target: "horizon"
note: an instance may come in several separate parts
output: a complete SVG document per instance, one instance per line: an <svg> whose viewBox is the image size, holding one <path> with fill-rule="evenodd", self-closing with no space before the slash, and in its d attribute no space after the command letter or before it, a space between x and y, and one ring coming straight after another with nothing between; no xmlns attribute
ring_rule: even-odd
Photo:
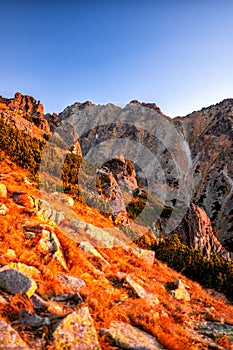
<svg viewBox="0 0 233 350"><path fill-rule="evenodd" d="M233 49L230 43L233 36L233 3L226 1L220 3L216 1L196 2L187 3L181 0L174 3L169 0L163 1L129 1L125 3L121 1L108 3L104 1L97 3L90 0L86 2L72 0L68 3L61 0L54 5L53 1L44 1L32 3L26 0L19 3L15 0L4 0L1 5L3 17L0 26L3 33L0 71L2 84L1 95L7 98L12 98L16 91L32 96L43 103L46 113L60 112L75 102L91 100L94 104L112 103L125 105L132 100L156 103L163 112L170 117L183 116L231 97L233 89L233 71L232 67Z"/></svg>

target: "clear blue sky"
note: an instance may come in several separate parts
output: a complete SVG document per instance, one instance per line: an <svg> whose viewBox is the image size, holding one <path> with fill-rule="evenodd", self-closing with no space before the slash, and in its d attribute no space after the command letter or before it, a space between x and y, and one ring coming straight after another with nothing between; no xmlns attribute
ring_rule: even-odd
<svg viewBox="0 0 233 350"><path fill-rule="evenodd" d="M0 28L1 34L0 65L0 95L12 97L16 91L31 95L43 102L47 112L58 112L74 102L90 100L96 103L126 103L133 99L157 103L165 114L172 116L183 115L211 104L216 103L227 97L233 97L233 1L197 0L176 1L122 0L94 1L50 0L44 1L0 0Z"/></svg>

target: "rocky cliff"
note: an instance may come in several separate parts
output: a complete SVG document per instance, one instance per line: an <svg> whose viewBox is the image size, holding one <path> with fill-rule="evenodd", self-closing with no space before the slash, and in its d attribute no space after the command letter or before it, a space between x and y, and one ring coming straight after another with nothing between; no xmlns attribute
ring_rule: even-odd
<svg viewBox="0 0 233 350"><path fill-rule="evenodd" d="M193 113L183 118L178 118L174 119L174 123L184 135L190 147L192 160L193 174L195 185L195 189L193 195L193 201L198 205L205 210L217 232L221 243L231 251L233 251L233 209L232 205L233 197L233 155L232 151L233 141L233 99L227 99L217 104Z"/></svg>
<svg viewBox="0 0 233 350"><path fill-rule="evenodd" d="M3 116L7 120L15 125L19 130L23 130L32 136L38 136L38 131L36 131L35 126L37 127L45 133L48 134L50 133L50 129L49 125L47 121L44 117L44 109L43 105L40 101L36 101L33 97L26 95L20 94L22 93L17 92L14 98L7 99L0 96L0 109Z"/></svg>

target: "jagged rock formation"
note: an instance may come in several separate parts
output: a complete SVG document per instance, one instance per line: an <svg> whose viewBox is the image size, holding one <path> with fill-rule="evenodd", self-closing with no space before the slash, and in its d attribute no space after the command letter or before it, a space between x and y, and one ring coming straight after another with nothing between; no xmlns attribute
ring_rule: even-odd
<svg viewBox="0 0 233 350"><path fill-rule="evenodd" d="M9 122L15 125L19 130L23 130L33 137L38 136L38 132L34 129L34 124L45 133L48 134L50 133L50 129L49 125L47 121L44 117L44 109L43 105L40 101L36 101L33 97L27 95L23 95L17 91L14 98L7 99L0 97L0 110L3 117Z"/></svg>
<svg viewBox="0 0 233 350"><path fill-rule="evenodd" d="M183 118L179 117L174 119L174 123L184 135L190 147L193 164L193 175L195 183L195 190L193 196L193 202L205 210L215 228L218 233L220 241L223 245L231 251L233 251L233 212L232 208L233 194L233 155L232 151L233 143L233 99L226 99L219 103L190 114Z"/></svg>
<svg viewBox="0 0 233 350"><path fill-rule="evenodd" d="M179 225L174 231L177 232L182 243L186 244L190 247L200 250L205 256L210 257L212 253L218 255L226 259L230 259L229 253L221 244L215 234L214 234L210 220L203 209L192 203L181 223Z"/></svg>

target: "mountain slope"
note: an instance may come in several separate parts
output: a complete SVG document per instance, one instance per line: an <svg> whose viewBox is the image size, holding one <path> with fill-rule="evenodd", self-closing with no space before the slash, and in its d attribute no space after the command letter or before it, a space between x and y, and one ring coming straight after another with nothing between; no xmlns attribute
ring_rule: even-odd
<svg viewBox="0 0 233 350"><path fill-rule="evenodd" d="M195 189L193 197L194 202L199 205L205 210L216 230L222 244L231 251L233 251L233 231L232 222L233 218L232 205L233 196L232 192L233 166L233 155L232 151L233 143L233 99L227 99L217 104L193 113L183 118L176 118L174 122L184 134L189 144L191 151L193 163L193 175L195 183Z"/></svg>

